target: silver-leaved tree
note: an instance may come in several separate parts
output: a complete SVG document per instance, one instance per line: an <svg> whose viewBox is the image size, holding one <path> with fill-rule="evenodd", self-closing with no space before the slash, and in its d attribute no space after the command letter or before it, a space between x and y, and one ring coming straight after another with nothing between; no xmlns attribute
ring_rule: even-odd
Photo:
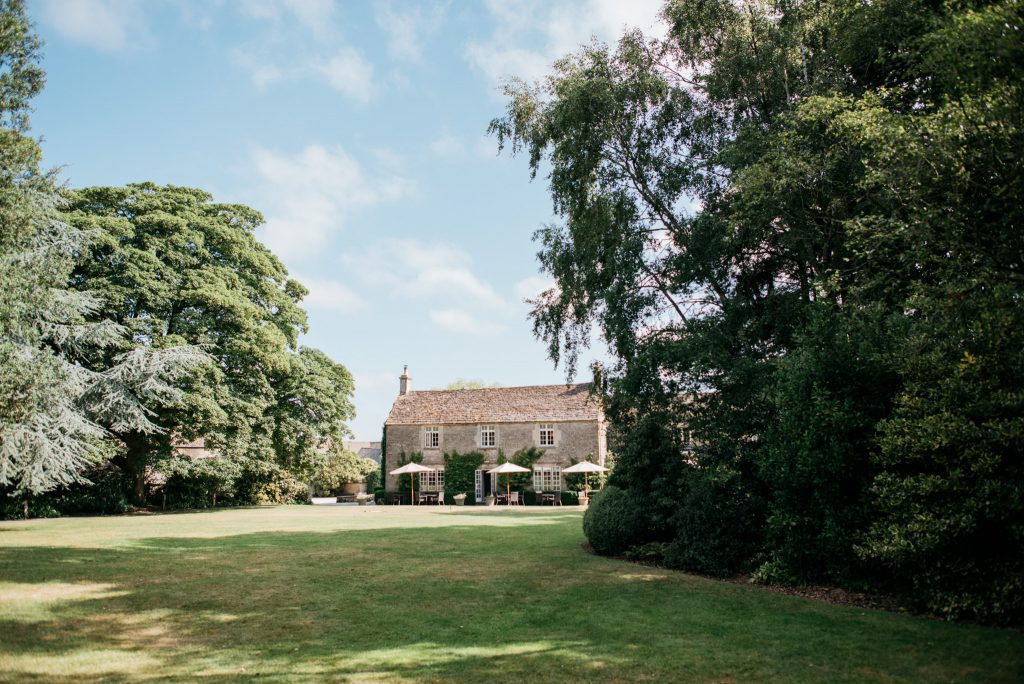
<svg viewBox="0 0 1024 684"><path fill-rule="evenodd" d="M94 318L101 304L93 292L68 288L71 270L91 235L60 220L62 198L56 175L40 170L40 146L29 135L29 101L41 90L45 77L39 65L39 43L20 0L0 0L0 486L23 499L26 515L29 497L81 480L83 471L105 455L107 430L150 433L161 429L149 419L155 407L177 398L176 380L205 355L197 346L182 346L157 350L136 349L114 356L105 367L96 370L74 360L85 350L114 348L126 331L115 322Z"/></svg>

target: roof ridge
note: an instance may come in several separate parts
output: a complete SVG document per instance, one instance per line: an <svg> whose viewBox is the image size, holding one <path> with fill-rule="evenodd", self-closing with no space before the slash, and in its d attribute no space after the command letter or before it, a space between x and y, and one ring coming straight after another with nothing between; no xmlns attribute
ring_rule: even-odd
<svg viewBox="0 0 1024 684"><path fill-rule="evenodd" d="M568 388L579 387L585 385L590 385L593 383L589 381L587 382L560 384L551 384L515 386L488 387L478 388L431 389L423 390L411 390L405 395L398 396L408 396L408 394L434 392L454 392L477 391L493 391L515 389L560 388Z"/></svg>

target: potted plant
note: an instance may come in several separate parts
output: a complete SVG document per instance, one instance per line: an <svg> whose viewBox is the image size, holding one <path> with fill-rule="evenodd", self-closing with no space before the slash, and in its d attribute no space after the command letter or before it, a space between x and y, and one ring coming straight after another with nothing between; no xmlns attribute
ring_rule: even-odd
<svg viewBox="0 0 1024 684"><path fill-rule="evenodd" d="M454 501L457 506L464 506L467 495L466 493L459 493L452 497Z"/></svg>
<svg viewBox="0 0 1024 684"><path fill-rule="evenodd" d="M359 505L366 505L373 501L373 495L364 492L356 494L356 500Z"/></svg>
<svg viewBox="0 0 1024 684"><path fill-rule="evenodd" d="M485 505L488 506L494 506L495 504L495 497L493 494L489 494L485 496Z"/></svg>

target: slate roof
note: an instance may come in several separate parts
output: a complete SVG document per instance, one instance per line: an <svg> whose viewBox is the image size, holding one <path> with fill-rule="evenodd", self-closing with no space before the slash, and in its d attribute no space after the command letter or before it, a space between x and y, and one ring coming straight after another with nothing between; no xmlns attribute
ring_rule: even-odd
<svg viewBox="0 0 1024 684"><path fill-rule="evenodd" d="M485 423L581 421L598 420L601 416L599 405L589 397L591 383L473 389L412 391L397 397L385 425L472 424Z"/></svg>

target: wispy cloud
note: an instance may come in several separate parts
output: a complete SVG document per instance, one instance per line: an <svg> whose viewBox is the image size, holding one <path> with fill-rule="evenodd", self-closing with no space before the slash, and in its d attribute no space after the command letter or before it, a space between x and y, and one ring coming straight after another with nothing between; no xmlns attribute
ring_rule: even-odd
<svg viewBox="0 0 1024 684"><path fill-rule="evenodd" d="M530 276L519 281L513 286L513 291L517 299L521 302L526 300L535 298L543 292L551 288L555 285L554 281L549 277L535 275L537 276Z"/></svg>
<svg viewBox="0 0 1024 684"><path fill-rule="evenodd" d="M413 239L392 239L381 241L360 252L349 254L342 258L344 263L367 283L386 288L395 295L423 301L446 308L484 308L494 315L505 315L512 310L510 303L488 283L474 273L470 255L462 248L442 243L426 243Z"/></svg>
<svg viewBox="0 0 1024 684"><path fill-rule="evenodd" d="M494 84L513 76L532 81L545 76L555 60L590 42L592 37L613 44L625 28L640 28L650 35L664 35L665 28L658 18L663 2L658 0L578 0L574 2L552 3L541 0L488 0L487 5L497 27L486 39L473 41L466 46L465 57Z"/></svg>
<svg viewBox="0 0 1024 684"><path fill-rule="evenodd" d="M240 49L231 52L231 61L248 72L250 79L259 90L264 91L272 84L282 79L284 74L281 68L271 62L263 60Z"/></svg>
<svg viewBox="0 0 1024 684"><path fill-rule="evenodd" d="M250 158L255 173L253 193L262 198L259 205L266 208L267 224L262 233L262 239L277 254L285 258L300 258L314 254L326 247L332 235L341 230L346 219L358 208L399 199L413 193L413 184L402 176L372 173L340 147L329 148L311 144L293 157L258 147Z"/></svg>
<svg viewBox="0 0 1024 684"><path fill-rule="evenodd" d="M149 46L155 41L147 27L143 4L129 0L42 0L42 14L44 22L51 26L62 36L73 42L105 52L111 52Z"/></svg>
<svg viewBox="0 0 1024 684"><path fill-rule="evenodd" d="M466 334L478 336L492 336L498 334L504 330L505 327L486 320L480 320L469 312L458 309L445 309L430 311L430 318L437 326L448 331L460 334Z"/></svg>
<svg viewBox="0 0 1024 684"><path fill-rule="evenodd" d="M396 8L395 3L390 0L386 0L377 6L376 23L387 37L389 55L394 59L407 62L419 62L422 56L422 42L423 34L433 32L440 25L446 8L441 4L429 4L419 3L401 8Z"/></svg>
<svg viewBox="0 0 1024 684"><path fill-rule="evenodd" d="M361 296L344 284L335 280L308 277L297 274L292 276L308 289L309 293L302 303L304 307L310 310L326 311L345 314L357 311L365 307L366 303Z"/></svg>
<svg viewBox="0 0 1024 684"><path fill-rule="evenodd" d="M368 61L355 49L351 47L346 47L330 58L317 64L315 68L325 79L331 87L356 100L363 103L369 102L376 90L373 65Z"/></svg>
<svg viewBox="0 0 1024 684"><path fill-rule="evenodd" d="M335 3L331 0L242 0L238 5L239 10L244 14L254 18L266 20L276 23L280 23L286 20L294 20L302 27L314 35L320 37L324 37L332 25L334 17Z"/></svg>
<svg viewBox="0 0 1024 684"><path fill-rule="evenodd" d="M437 156L450 158L461 157L465 152L466 147L463 141L459 138L453 135L445 133L431 141L428 145L428 149Z"/></svg>

